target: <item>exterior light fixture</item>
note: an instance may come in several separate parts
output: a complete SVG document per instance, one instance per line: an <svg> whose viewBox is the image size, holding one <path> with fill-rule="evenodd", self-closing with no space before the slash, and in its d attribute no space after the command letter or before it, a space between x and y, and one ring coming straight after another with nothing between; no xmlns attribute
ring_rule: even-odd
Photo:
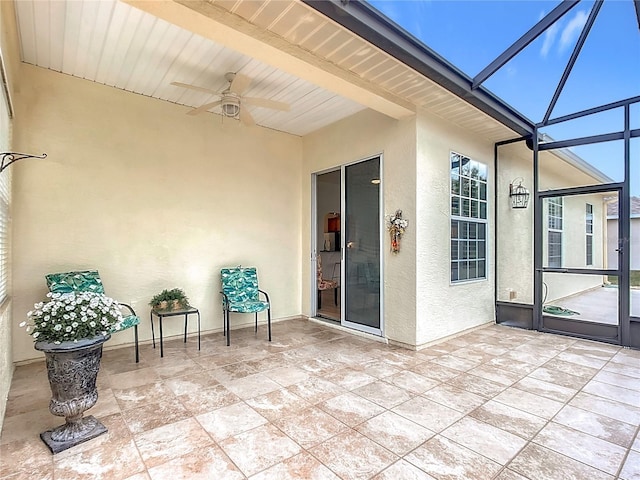
<svg viewBox="0 0 640 480"><path fill-rule="evenodd" d="M512 208L527 208L530 196L529 192L526 188L522 186L523 179L522 177L518 177L511 182L509 186L509 195Z"/></svg>

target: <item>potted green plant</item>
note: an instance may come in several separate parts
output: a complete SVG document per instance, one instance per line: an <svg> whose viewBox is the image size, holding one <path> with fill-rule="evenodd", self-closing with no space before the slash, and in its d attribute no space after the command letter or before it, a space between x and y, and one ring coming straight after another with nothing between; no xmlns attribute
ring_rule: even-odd
<svg viewBox="0 0 640 480"><path fill-rule="evenodd" d="M184 291L178 288L169 289L165 289L161 292L153 297L149 303L153 310L158 310L167 311L183 309L187 308L189 305L189 300Z"/></svg>
<svg viewBox="0 0 640 480"><path fill-rule="evenodd" d="M46 364L52 396L49 406L50 412L54 415L65 417L65 424L40 434L41 438L54 454L105 433L107 429L93 416L83 417L83 412L94 406L98 397L96 381L101 359L103 345L110 337L111 332L119 330L123 320L119 303L103 294L92 292L72 292L68 293L47 293L48 300L34 304L34 310L27 313L28 321L20 323L35 340L34 347L45 354Z"/></svg>

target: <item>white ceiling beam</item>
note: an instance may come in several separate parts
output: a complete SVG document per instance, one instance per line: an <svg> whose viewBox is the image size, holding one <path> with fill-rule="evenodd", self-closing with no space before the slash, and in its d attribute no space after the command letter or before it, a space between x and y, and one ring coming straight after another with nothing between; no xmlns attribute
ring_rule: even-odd
<svg viewBox="0 0 640 480"><path fill-rule="evenodd" d="M221 8L206 2L189 1L182 4L177 0L122 0L127 4L158 17L239 52L282 70L395 119L405 118L415 114L415 107L408 102L389 93L351 73L292 44L280 37L251 24Z"/></svg>

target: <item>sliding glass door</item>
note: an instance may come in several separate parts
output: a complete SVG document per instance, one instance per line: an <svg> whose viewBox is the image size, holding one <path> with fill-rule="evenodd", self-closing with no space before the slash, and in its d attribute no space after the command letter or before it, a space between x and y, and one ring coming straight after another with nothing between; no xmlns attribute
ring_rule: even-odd
<svg viewBox="0 0 640 480"><path fill-rule="evenodd" d="M343 203L345 211L343 216L344 232L344 305L342 323L345 326L381 335L381 258L380 157L375 158L352 164L344 167Z"/></svg>

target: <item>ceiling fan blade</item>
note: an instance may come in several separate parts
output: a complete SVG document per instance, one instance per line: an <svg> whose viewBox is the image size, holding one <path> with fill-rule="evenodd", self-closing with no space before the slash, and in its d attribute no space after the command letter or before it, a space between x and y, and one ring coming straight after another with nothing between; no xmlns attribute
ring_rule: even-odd
<svg viewBox="0 0 640 480"><path fill-rule="evenodd" d="M235 74L235 76L229 87L230 91L239 95L240 95L247 89L251 82L250 78L244 75L240 74Z"/></svg>
<svg viewBox="0 0 640 480"><path fill-rule="evenodd" d="M287 103L270 100L262 98L243 97L241 102L255 106L260 107L273 109L283 111L289 111L290 107Z"/></svg>
<svg viewBox="0 0 640 480"><path fill-rule="evenodd" d="M239 118L242 124L246 126L253 126L255 125L255 121L252 116L246 108L241 108L239 114Z"/></svg>
<svg viewBox="0 0 640 480"><path fill-rule="evenodd" d="M179 82L171 82L171 85L186 88L193 90L199 91L212 94L218 94L218 92L213 90L202 87L197 86L183 83Z"/></svg>
<svg viewBox="0 0 640 480"><path fill-rule="evenodd" d="M221 104L222 102L223 101L219 100L218 101L206 104L203 105L188 112L186 113L189 115L197 115L201 113L205 112Z"/></svg>

